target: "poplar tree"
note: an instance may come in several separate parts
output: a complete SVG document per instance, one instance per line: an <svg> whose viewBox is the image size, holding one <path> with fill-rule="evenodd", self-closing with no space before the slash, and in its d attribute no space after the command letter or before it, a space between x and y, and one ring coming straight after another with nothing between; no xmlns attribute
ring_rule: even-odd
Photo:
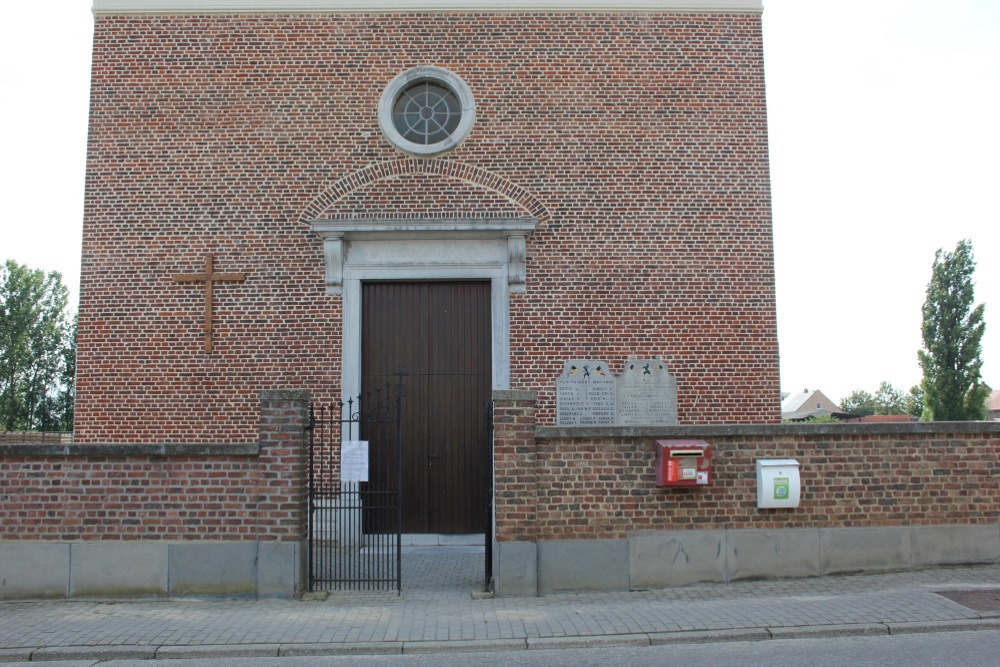
<svg viewBox="0 0 1000 667"><path fill-rule="evenodd" d="M8 259L0 268L0 430L72 430L72 369L68 367L70 351L75 354L72 325L66 313L68 290L63 284L59 273L31 269Z"/></svg>
<svg viewBox="0 0 1000 667"><path fill-rule="evenodd" d="M922 331L923 349L918 352L919 362L923 372L924 412L921 419L943 421L982 420L986 413L986 400L990 390L981 381L981 342L985 326L983 319L984 305L973 306L974 298L973 274L975 267L971 242L964 240L958 243L954 252L937 251L922 310L923 320Z"/></svg>

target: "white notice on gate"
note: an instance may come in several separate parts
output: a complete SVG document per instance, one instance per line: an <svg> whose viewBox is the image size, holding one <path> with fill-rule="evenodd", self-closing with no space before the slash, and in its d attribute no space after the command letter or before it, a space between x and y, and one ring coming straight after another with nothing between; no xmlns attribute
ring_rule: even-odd
<svg viewBox="0 0 1000 667"><path fill-rule="evenodd" d="M369 441L346 441L342 443L341 458L341 481L367 482L369 478Z"/></svg>

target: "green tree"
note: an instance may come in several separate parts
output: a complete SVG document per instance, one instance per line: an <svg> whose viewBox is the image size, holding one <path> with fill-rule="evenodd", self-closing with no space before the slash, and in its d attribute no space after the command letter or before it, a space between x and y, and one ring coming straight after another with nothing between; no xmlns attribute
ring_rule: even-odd
<svg viewBox="0 0 1000 667"><path fill-rule="evenodd" d="M884 380L877 389L874 397L875 403L875 414L880 415L896 415L907 414L906 394L902 390L898 389L888 382Z"/></svg>
<svg viewBox="0 0 1000 667"><path fill-rule="evenodd" d="M924 410L921 418L937 421L979 420L985 418L988 389L981 382L981 342L985 326L983 319L984 304L973 307L974 297L973 275L975 267L971 242L964 240L958 243L954 252L937 251L922 310L923 322L922 329L923 349L918 352L919 362L923 372Z"/></svg>
<svg viewBox="0 0 1000 667"><path fill-rule="evenodd" d="M840 404L845 413L861 416L876 415L890 415L909 414L908 407L910 398L902 390L898 389L887 381L883 381L879 386L874 395L864 390L855 390L848 397L841 399Z"/></svg>
<svg viewBox="0 0 1000 667"><path fill-rule="evenodd" d="M74 315L72 322L70 326L68 343L63 347L62 354L63 365L60 380L60 388L55 400L54 415L59 419L55 427L58 431L72 431L74 426L75 402L75 386L77 343L78 317Z"/></svg>
<svg viewBox="0 0 1000 667"><path fill-rule="evenodd" d="M906 413L912 417L919 419L922 415L924 410L924 392L921 385L916 385L911 388L909 393L906 398Z"/></svg>
<svg viewBox="0 0 1000 667"><path fill-rule="evenodd" d="M876 414L876 406L875 397L869 392L862 390L855 390L847 397L841 399L840 405L844 412L853 415L860 416L864 416Z"/></svg>
<svg viewBox="0 0 1000 667"><path fill-rule="evenodd" d="M53 430L71 428L74 360L72 368L67 362L71 353L75 358L75 332L66 313L68 293L58 272L45 273L8 260L0 268L0 427L9 430Z"/></svg>

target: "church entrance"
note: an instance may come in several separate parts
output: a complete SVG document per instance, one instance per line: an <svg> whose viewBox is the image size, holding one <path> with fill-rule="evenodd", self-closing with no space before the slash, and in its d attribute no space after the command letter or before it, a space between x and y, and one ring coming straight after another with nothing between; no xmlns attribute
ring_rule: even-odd
<svg viewBox="0 0 1000 667"><path fill-rule="evenodd" d="M487 281L448 282L362 282L361 291L361 387L364 394L395 383L399 369L406 369L406 391L401 422L402 533L411 534L483 534L487 527L489 457L486 445L487 409L492 389L491 284ZM372 442L371 471L373 479L396 478L395 453Z"/></svg>

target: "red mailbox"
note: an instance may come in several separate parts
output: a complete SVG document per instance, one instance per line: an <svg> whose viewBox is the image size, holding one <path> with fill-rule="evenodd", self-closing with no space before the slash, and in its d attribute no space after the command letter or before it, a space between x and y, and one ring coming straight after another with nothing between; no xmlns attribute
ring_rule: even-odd
<svg viewBox="0 0 1000 667"><path fill-rule="evenodd" d="M703 440L657 440L656 481L657 486L665 487L688 486L702 486L711 484L712 478L711 468L712 446Z"/></svg>

